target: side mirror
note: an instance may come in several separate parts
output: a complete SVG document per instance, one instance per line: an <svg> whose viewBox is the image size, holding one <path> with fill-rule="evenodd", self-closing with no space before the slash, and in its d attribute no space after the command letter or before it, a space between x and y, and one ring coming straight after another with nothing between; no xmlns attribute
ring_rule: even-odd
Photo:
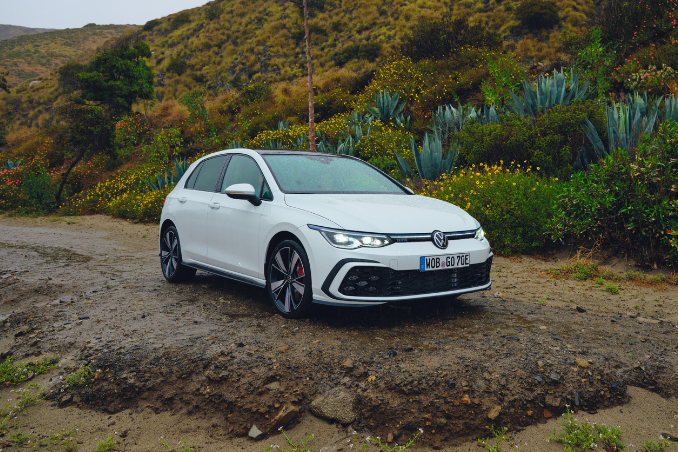
<svg viewBox="0 0 678 452"><path fill-rule="evenodd" d="M255 194L255 190L253 186L249 184L244 183L242 184L235 184L230 186L226 189L224 193L229 197L235 199L240 199L249 201L252 205L258 206L262 203L261 199Z"/></svg>

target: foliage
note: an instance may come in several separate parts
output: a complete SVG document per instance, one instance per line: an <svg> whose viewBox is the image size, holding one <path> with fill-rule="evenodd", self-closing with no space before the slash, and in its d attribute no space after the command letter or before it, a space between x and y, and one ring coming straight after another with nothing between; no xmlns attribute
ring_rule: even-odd
<svg viewBox="0 0 678 452"><path fill-rule="evenodd" d="M77 61L71 60L57 69L58 79L59 85L67 91L72 91L78 89L80 87L77 75L86 71L88 66Z"/></svg>
<svg viewBox="0 0 678 452"><path fill-rule="evenodd" d="M215 20L219 18L223 11L223 6L216 2L214 2L205 8L205 19L209 21Z"/></svg>
<svg viewBox="0 0 678 452"><path fill-rule="evenodd" d="M241 100L245 105L249 105L255 103L264 101L270 98L271 94L271 88L268 84L261 82L255 82L243 87L240 96Z"/></svg>
<svg viewBox="0 0 678 452"><path fill-rule="evenodd" d="M179 100L180 103L188 108L189 112L189 123L194 124L200 124L203 129L208 121L208 111L205 105L205 94L199 90L195 90L182 96Z"/></svg>
<svg viewBox="0 0 678 452"><path fill-rule="evenodd" d="M570 182L564 185L551 227L554 241L573 243L599 244L603 246L620 246L639 262L653 264L667 258L675 262L678 258L675 248L671 246L671 231L678 230L678 157L676 143L678 139L678 123L668 120L661 125L657 134L639 145L637 151L629 154L622 151L616 151L602 159L598 165L591 165L588 173L576 173Z"/></svg>
<svg viewBox="0 0 678 452"><path fill-rule="evenodd" d="M104 441L100 441L97 443L97 447L95 451L96 452L105 452L115 450L115 447L116 443L114 439L114 436L109 434L106 440Z"/></svg>
<svg viewBox="0 0 678 452"><path fill-rule="evenodd" d="M546 28L552 28L560 22L560 18L558 14L558 6L553 2L549 0L522 0L519 5L515 8L514 13L515 18L521 23L521 25L531 31L537 31Z"/></svg>
<svg viewBox="0 0 678 452"><path fill-rule="evenodd" d="M126 116L119 120L115 124L115 134L114 143L117 155L124 161L131 153L133 148L141 144L146 134L149 132L150 128L143 115L137 113Z"/></svg>
<svg viewBox="0 0 678 452"><path fill-rule="evenodd" d="M171 447L163 440L161 440L161 443L166 452L193 452L194 448L194 446L189 446L183 441L179 441L178 446L179 448L175 449Z"/></svg>
<svg viewBox="0 0 678 452"><path fill-rule="evenodd" d="M130 190L113 199L105 207L103 213L135 222L158 222L165 199L173 187L167 185L165 188L153 191L147 192L139 190Z"/></svg>
<svg viewBox="0 0 678 452"><path fill-rule="evenodd" d="M563 45L567 51L571 55L572 63L572 70L581 75L583 79L592 83L595 88L599 98L605 97L609 93L612 88L611 72L616 59L616 45L611 43L603 43L602 30L596 26L591 29L577 36L565 29L562 34Z"/></svg>
<svg viewBox="0 0 678 452"><path fill-rule="evenodd" d="M411 146L418 174L421 179L432 181L436 180L442 175L449 172L454 164L456 153L454 148L450 148L444 153L440 136L436 133L430 136L427 132L424 137L420 153L413 138L411 141ZM400 173L403 177L410 178L414 176L413 170L405 160L396 152L396 157Z"/></svg>
<svg viewBox="0 0 678 452"><path fill-rule="evenodd" d="M483 81L481 88L485 96L485 103L488 105L503 105L508 99L510 93L518 90L521 84L527 77L525 70L518 63L515 57L508 55L503 55L495 59L488 58L488 69L490 77Z"/></svg>
<svg viewBox="0 0 678 452"><path fill-rule="evenodd" d="M401 50L403 55L415 61L423 59L439 59L451 56L456 53L463 47L473 47L493 49L501 49L502 41L498 33L490 31L480 24L470 26L466 18L433 20L422 17L412 30L410 34L405 37Z"/></svg>
<svg viewBox="0 0 678 452"><path fill-rule="evenodd" d="M30 361L18 364L14 364L15 358L8 356L4 362L0 362L0 385L15 385L26 381L37 375L46 373L57 365L57 358L45 358L31 362Z"/></svg>
<svg viewBox="0 0 678 452"><path fill-rule="evenodd" d="M191 22L191 15L187 12L183 12L173 16L170 22L170 30L176 30L182 26Z"/></svg>
<svg viewBox="0 0 678 452"><path fill-rule="evenodd" d="M166 68L167 72L171 72L179 76L183 75L188 69L188 64L185 60L176 57L172 57L169 63Z"/></svg>
<svg viewBox="0 0 678 452"><path fill-rule="evenodd" d="M549 441L555 441L565 445L565 451L572 451L577 448L583 450L592 450L596 448L600 445L601 449L612 451L621 451L626 447L623 443L623 433L619 427L608 427L604 425L596 424L590 424L588 421L580 422L574 417L568 406L565 413L561 432L557 433L555 427L553 436L549 437Z"/></svg>
<svg viewBox="0 0 678 452"><path fill-rule="evenodd" d="M678 81L678 72L665 64L659 69L654 65L650 65L645 69L640 68L635 72L631 73L628 80L624 83L624 87L631 91L649 91L655 94L665 94L670 92L670 87Z"/></svg>
<svg viewBox="0 0 678 452"><path fill-rule="evenodd" d="M652 440L646 442L641 446L648 452L659 451L663 451L672 446L672 443L670 442L661 435L660 436L659 440L656 442Z"/></svg>
<svg viewBox="0 0 678 452"><path fill-rule="evenodd" d="M579 99L587 99L589 82L585 82L579 90L579 79L577 74L572 69L569 78L569 84L563 69L560 72L554 71L553 75L549 77L539 76L535 84L535 88L534 92L527 81L523 81L523 89L522 98L520 98L512 92L509 93L512 99L508 104L508 108L513 112L525 116L537 117L545 111L552 108L556 105L568 105L573 101Z"/></svg>
<svg viewBox="0 0 678 452"><path fill-rule="evenodd" d="M506 427L497 429L493 426L488 427L494 438L487 438L483 440L478 439L478 445L482 445L486 451L491 452L503 452L504 448L502 447L502 443L513 440L507 434L508 430ZM521 451L523 448L521 445L520 447L516 446L515 448L512 448L509 450L517 452Z"/></svg>
<svg viewBox="0 0 678 452"><path fill-rule="evenodd" d="M620 149L627 153L632 152L638 145L640 140L652 132L658 119L660 99L654 102L648 102L647 91L642 96L638 94L631 96L626 104L613 102L612 106L606 106L607 118L607 128L608 150L605 149L603 142L599 136L596 127L586 119L583 127L592 146L593 151L583 152L578 156L577 167L586 167L590 162L594 162L605 155Z"/></svg>
<svg viewBox="0 0 678 452"><path fill-rule="evenodd" d="M134 102L138 99L152 99L154 95L154 74L143 59L151 57L151 52L149 46L141 41L131 47L123 45L104 52L96 56L90 63L87 71L76 75L82 88L82 96L84 100L106 105L114 116L125 113L130 113Z"/></svg>
<svg viewBox="0 0 678 452"><path fill-rule="evenodd" d="M30 35L17 36L11 39L0 40L0 68L8 69L7 82L13 87L12 91L25 88L24 82L42 79L44 85L49 77L54 74L55 69L71 61L82 59L109 40L116 38L129 31L138 28L133 25L98 25L94 27L65 29Z"/></svg>
<svg viewBox="0 0 678 452"><path fill-rule="evenodd" d="M22 188L24 195L30 202L33 207L39 212L44 213L48 213L55 209L54 203L52 197L54 191L51 184L51 178L44 169L34 172L26 172L22 182Z"/></svg>
<svg viewBox="0 0 678 452"><path fill-rule="evenodd" d="M352 60L367 60L371 62L376 60L382 47L381 43L375 42L366 42L368 43L355 44L347 46L339 52L337 54L334 59L337 65L343 66L348 62Z"/></svg>
<svg viewBox="0 0 678 452"><path fill-rule="evenodd" d="M248 146L253 149L264 149L268 148L281 149L300 149L299 144L305 140L306 144L305 147L308 148L308 125L302 126L292 126L281 129L264 131L260 133L253 139L249 141ZM273 146L268 145L272 143L277 143Z"/></svg>
<svg viewBox="0 0 678 452"><path fill-rule="evenodd" d="M65 380L67 387L91 387L93 383L95 374L94 369L93 371L90 364L81 364L79 368L75 371L67 376Z"/></svg>
<svg viewBox="0 0 678 452"><path fill-rule="evenodd" d="M173 173L167 170L162 173L158 173L154 177L144 180L151 191L158 190L162 190L168 187L173 188L183 176L190 165L187 163L186 158L182 161L175 159L174 164L174 171Z"/></svg>
<svg viewBox="0 0 678 452"><path fill-rule="evenodd" d="M542 115L533 120L516 115L510 114L503 117L501 124L491 122L484 124L480 121L471 121L461 131L454 134L451 138L459 142L459 165L480 164L494 164L504 161L524 162L549 175L566 178L574 171L573 165L580 149L587 135L580 125L587 119L598 128L604 125L604 111L599 103L591 101L577 101L569 106L558 105L548 110Z"/></svg>
<svg viewBox="0 0 678 452"><path fill-rule="evenodd" d="M169 127L159 130L153 137L150 144L143 148L144 153L150 163L163 165L169 162L170 158L179 155L182 151L182 144L183 142L180 129L176 127Z"/></svg>
<svg viewBox="0 0 678 452"><path fill-rule="evenodd" d="M8 73L0 73L0 90L2 90L6 92L6 93L10 93L10 90L6 79L6 75L10 74Z"/></svg>
<svg viewBox="0 0 678 452"><path fill-rule="evenodd" d="M400 96L398 92L396 92L391 96L385 89L374 95L375 105L377 106L368 104L364 106L367 110L375 119L380 121L385 124L398 123L402 122L399 117L406 106L406 101L400 101Z"/></svg>
<svg viewBox="0 0 678 452"><path fill-rule="evenodd" d="M472 165L467 169L446 174L437 182L426 182L419 193L455 204L465 210L482 224L489 241L496 252L505 255L533 252L543 248L550 241L548 223L554 213L556 197L560 191L560 181L546 179L532 172L531 168L518 165L506 167L499 165Z"/></svg>
<svg viewBox="0 0 678 452"><path fill-rule="evenodd" d="M21 165L22 161L19 159L12 161L11 159L7 159L9 160L4 164L2 169L6 171L11 170L17 168Z"/></svg>

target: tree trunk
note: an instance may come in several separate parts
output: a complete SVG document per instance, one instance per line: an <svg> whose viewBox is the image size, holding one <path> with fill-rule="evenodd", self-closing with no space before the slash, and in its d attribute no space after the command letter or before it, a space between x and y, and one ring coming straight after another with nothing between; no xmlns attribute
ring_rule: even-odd
<svg viewBox="0 0 678 452"><path fill-rule="evenodd" d="M55 196L55 201L58 208L61 204L61 198L62 192L66 182L68 176L72 169L81 161L85 154L85 150L83 147L82 149L78 149L77 153L75 157L70 164L66 171L63 173L61 182L59 187Z"/></svg>
<svg viewBox="0 0 678 452"><path fill-rule="evenodd" d="M308 15L307 0L303 0L304 14L304 20L306 44L306 49L308 68L308 84L309 106L309 133L310 151L316 152L315 134L314 113L313 75L312 60L310 50L310 37L308 21Z"/></svg>

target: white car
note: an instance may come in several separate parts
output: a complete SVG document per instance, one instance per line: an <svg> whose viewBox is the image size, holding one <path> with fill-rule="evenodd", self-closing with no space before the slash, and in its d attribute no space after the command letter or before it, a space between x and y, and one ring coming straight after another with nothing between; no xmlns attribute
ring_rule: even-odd
<svg viewBox="0 0 678 452"><path fill-rule="evenodd" d="M311 152L268 150L231 149L209 155L193 163L166 199L160 221L160 259L164 277L170 282L188 281L199 270L265 288L278 311L286 318L298 318L307 314L312 303L352 306L366 306L396 301L455 295L491 288L490 272L493 254L479 223L459 207L436 199L414 195L412 191L370 165L356 158Z"/></svg>

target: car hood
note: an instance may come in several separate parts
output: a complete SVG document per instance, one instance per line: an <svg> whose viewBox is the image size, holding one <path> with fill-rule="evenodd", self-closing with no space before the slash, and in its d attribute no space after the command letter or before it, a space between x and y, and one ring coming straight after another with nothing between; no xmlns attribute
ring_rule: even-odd
<svg viewBox="0 0 678 452"><path fill-rule="evenodd" d="M396 234L419 233L429 233L435 230L446 232L465 231L476 229L480 226L476 220L459 207L443 201L418 195L386 195L364 194L351 195L341 194L285 194L285 201L288 206L310 212L323 217L350 231L371 232Z"/></svg>

